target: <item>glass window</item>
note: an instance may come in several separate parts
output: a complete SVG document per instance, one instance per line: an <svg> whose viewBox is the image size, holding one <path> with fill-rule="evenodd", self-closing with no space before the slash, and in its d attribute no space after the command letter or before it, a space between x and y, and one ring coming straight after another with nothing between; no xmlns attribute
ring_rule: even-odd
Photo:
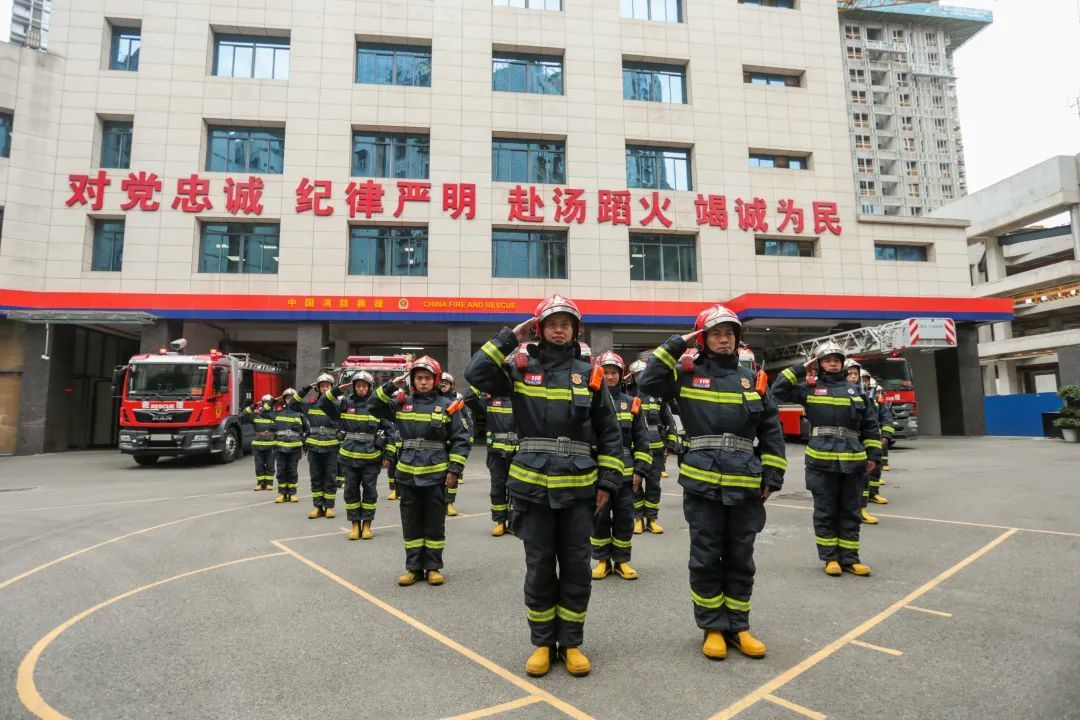
<svg viewBox="0 0 1080 720"><path fill-rule="evenodd" d="M136 27L122 27L112 26L109 70L132 71L137 71L139 66L139 56L141 41L141 29Z"/></svg>
<svg viewBox="0 0 1080 720"><path fill-rule="evenodd" d="M748 84L765 85L777 87L799 87L801 83L799 75L772 73L757 71L744 71L744 82ZM865 92L863 92L861 101L865 103L866 97ZM856 97L853 92L853 99Z"/></svg>
<svg viewBox="0 0 1080 720"><path fill-rule="evenodd" d="M811 240L801 240L755 237L755 251L757 255L764 256L793 257L815 257L815 243Z"/></svg>
<svg viewBox="0 0 1080 720"><path fill-rule="evenodd" d="M208 128L208 146L206 170L213 172L246 172L270 174L281 174L283 170L284 138L284 129L212 126Z"/></svg>
<svg viewBox="0 0 1080 720"><path fill-rule="evenodd" d="M493 244L492 253L493 263L492 276L512 278L567 279L567 232L538 232L503 230L493 230Z"/></svg>
<svg viewBox="0 0 1080 720"><path fill-rule="evenodd" d="M125 224L124 220L102 220L94 219L93 224L93 242L91 264L91 271L120 272L122 265Z"/></svg>
<svg viewBox="0 0 1080 720"><path fill-rule="evenodd" d="M696 240L693 236L640 234L630 233L630 280L696 282Z"/></svg>
<svg viewBox="0 0 1080 720"><path fill-rule="evenodd" d="M685 68L681 66L623 62L623 90L625 99L668 103L683 104L687 102Z"/></svg>
<svg viewBox="0 0 1080 720"><path fill-rule="evenodd" d="M218 366L213 366L213 393L216 395L223 395L229 393L229 377L230 375L228 367Z"/></svg>
<svg viewBox="0 0 1080 720"><path fill-rule="evenodd" d="M363 43L357 45L357 56L356 83L430 87L432 58L430 47L423 46Z"/></svg>
<svg viewBox="0 0 1080 720"><path fill-rule="evenodd" d="M804 170L808 169L808 157L804 156L774 155L772 154L750 153L749 158L750 167L791 169L798 170Z"/></svg>
<svg viewBox="0 0 1080 720"><path fill-rule="evenodd" d="M492 0L493 6L510 7L545 10L562 10L562 0Z"/></svg>
<svg viewBox="0 0 1080 720"><path fill-rule="evenodd" d="M537 141L502 139L492 139L492 179L499 182L522 182L546 184L558 184L566 182L565 161L565 143L558 141Z"/></svg>
<svg viewBox="0 0 1080 720"><path fill-rule="evenodd" d="M129 168L133 126L132 121L103 121L102 128L102 141L100 161L100 168Z"/></svg>
<svg viewBox="0 0 1080 720"><path fill-rule="evenodd" d="M692 189L690 174L690 151L685 149L627 145L626 149L627 187L666 190L680 190L687 191Z"/></svg>
<svg viewBox="0 0 1080 720"><path fill-rule="evenodd" d="M13 125L13 115L9 113L0 112L0 157L10 157L10 153Z"/></svg>
<svg viewBox="0 0 1080 720"><path fill-rule="evenodd" d="M623 18L679 23L683 21L680 0L620 0L620 13Z"/></svg>
<svg viewBox="0 0 1080 720"><path fill-rule="evenodd" d="M352 176L364 177L424 179L429 178L429 136L414 134L378 134L356 132L353 136Z"/></svg>
<svg viewBox="0 0 1080 720"><path fill-rule="evenodd" d="M215 34L214 76L262 79L288 79L290 59L290 42L288 38Z"/></svg>
<svg viewBox="0 0 1080 720"><path fill-rule="evenodd" d="M928 251L927 246L913 245L875 245L875 256L877 260L888 261L907 261L928 262Z"/></svg>
<svg viewBox="0 0 1080 720"><path fill-rule="evenodd" d="M791 9L795 9L795 0L738 0L739 4L759 5L757 6Z"/></svg>
<svg viewBox="0 0 1080 720"><path fill-rule="evenodd" d="M493 91L563 95L563 58L548 56L500 53L492 57L492 73Z"/></svg>
<svg viewBox="0 0 1080 720"><path fill-rule="evenodd" d="M256 274L277 274L278 266L280 226L275 223L206 223L201 224L201 241L199 265L199 273Z"/></svg>
<svg viewBox="0 0 1080 720"><path fill-rule="evenodd" d="M351 227L349 232L348 271L349 275L381 276L427 276L428 227L385 227L364 225Z"/></svg>

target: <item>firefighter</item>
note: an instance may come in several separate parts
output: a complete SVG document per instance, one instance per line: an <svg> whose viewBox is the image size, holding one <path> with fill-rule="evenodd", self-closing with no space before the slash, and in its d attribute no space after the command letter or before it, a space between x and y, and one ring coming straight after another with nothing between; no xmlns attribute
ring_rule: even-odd
<svg viewBox="0 0 1080 720"><path fill-rule="evenodd" d="M872 376L864 371L863 383L865 391L876 407L878 420L881 431L882 447L881 461L871 480L869 489L868 500L877 504L888 504L888 500L878 491L885 483L881 476L883 470L889 470L889 451L895 431L894 422L894 416L885 398L884 390Z"/></svg>
<svg viewBox="0 0 1080 720"><path fill-rule="evenodd" d="M848 358L844 360L843 368L845 375L847 381L861 386L863 370L861 365L857 360Z"/></svg>
<svg viewBox="0 0 1080 720"><path fill-rule="evenodd" d="M645 529L654 534L661 534L665 531L658 521L661 495L661 479L668 454L678 451L678 441L673 417L667 402L653 396L641 393L638 383L647 363L643 360L637 360L628 367L629 381L628 392L631 396L640 398L642 415L645 421L648 436L651 461L645 472L643 483L635 493L635 509L634 534L641 534Z"/></svg>
<svg viewBox="0 0 1080 720"><path fill-rule="evenodd" d="M356 370L342 378L347 381L336 389L332 388L323 393L320 406L327 414L337 420L344 435L339 451L338 464L345 477L344 501L351 529L347 536L348 541L373 539L371 527L377 507L377 483L385 452L380 446L380 429L389 423L372 415L369 407L373 400L374 378L368 371Z"/></svg>
<svg viewBox="0 0 1080 720"><path fill-rule="evenodd" d="M275 438L275 450L276 468L279 493L274 503L298 502L297 489L298 474L297 469L309 428L306 414L302 406L302 397L294 388L287 388L281 397L281 406L274 414L274 422L272 426Z"/></svg>
<svg viewBox="0 0 1080 720"><path fill-rule="evenodd" d="M813 520L818 554L828 575L838 576L846 571L861 577L871 575L871 568L860 562L859 543L861 512L861 494L865 475L874 471L880 458L881 444L877 418L859 385L848 382L843 371L845 353L838 345L828 342L818 347L810 360L782 370L772 388L778 400L804 405L807 419L811 426L811 436L805 451L805 480L814 500ZM807 380L807 367L816 367L815 378Z"/></svg>
<svg viewBox="0 0 1080 720"><path fill-rule="evenodd" d="M329 373L323 373L318 376L314 385L303 388L300 394L306 398L313 388L315 393L302 405L309 424L309 432L305 440L312 494L313 508L307 518L314 519L321 517L334 518L337 488L338 458L341 442L338 436L339 424L336 416L327 414L320 403L324 397L334 386L334 379Z"/></svg>
<svg viewBox="0 0 1080 720"><path fill-rule="evenodd" d="M640 399L626 394L622 390L626 369L623 359L611 350L598 355L596 366L603 369L603 377L614 406L621 431L623 472L621 484L595 518L591 541L593 558L598 561L592 572L592 580L601 580L613 571L626 580L636 580L639 574L630 564L634 523L634 498L653 459L649 451L649 441Z"/></svg>
<svg viewBox="0 0 1080 720"><path fill-rule="evenodd" d="M511 398L507 395L497 397L483 392L479 396L481 405L485 412L486 424L487 466L490 476L490 506L492 521L496 524L490 533L494 537L502 537L511 524L512 508L508 487L509 471L517 446L518 438L515 425Z"/></svg>
<svg viewBox="0 0 1080 720"><path fill-rule="evenodd" d="M251 444L251 448L254 460L256 482L255 491L272 490L274 482L274 451L275 447L274 434L272 427L274 422L274 397L266 393L258 403L254 403L246 407L241 417L241 421L252 423L254 427L254 438Z"/></svg>
<svg viewBox="0 0 1080 720"><path fill-rule="evenodd" d="M664 398L676 398L690 447L680 462L679 484L683 487L683 504L690 535L690 592L696 623L704 631L703 654L712 659L725 659L729 643L749 658L762 658L767 647L749 632L749 616L755 571L753 556L755 538L765 525L764 501L782 488L786 467L785 446L776 403L768 391L765 377L739 365L738 347L744 330L737 315L720 304L699 313L692 333L683 336L675 335L655 350L640 379L641 392ZM682 357L688 343L694 339L701 347L699 353Z"/></svg>
<svg viewBox="0 0 1080 720"><path fill-rule="evenodd" d="M470 430L474 427L471 413L468 407L469 398L464 397L455 390L456 381L453 375L448 372L443 372L439 384L439 392L451 400L451 402L461 401L461 412L467 426ZM448 486L446 491L447 499L446 511L448 516L453 517L459 514L455 506L458 488L462 481L460 476L452 488ZM472 439L470 435L470 445Z"/></svg>
<svg viewBox="0 0 1080 720"><path fill-rule="evenodd" d="M396 486L396 479L397 459L401 449L401 437L394 423L387 423L384 429L385 439L383 467L387 470L389 493L387 499L391 501L399 500Z"/></svg>
<svg viewBox="0 0 1080 720"><path fill-rule="evenodd" d="M511 397L519 444L509 471L510 496L514 507L514 533L523 540L526 564L524 595L534 651L526 662L526 674L539 677L547 673L555 656L561 657L571 675L585 676L592 667L580 649L591 587L590 539L594 519L622 484L622 434L601 371L580 358L581 313L573 302L556 294L540 302L533 317L511 329L505 327L472 357L465 374L470 384L496 397ZM504 361L533 330L540 339L514 358L512 366L504 366Z"/></svg>
<svg viewBox="0 0 1080 720"><path fill-rule="evenodd" d="M406 556L406 572L397 580L400 586L410 586L426 575L428 583L433 586L443 584L443 550L445 546L446 489L456 484L470 452L470 429L461 410L464 402L452 400L438 391L441 367L432 357L424 356L414 362L409 372L394 379L377 388L371 414L396 423L402 439L397 468L397 483ZM411 392L397 391L407 383Z"/></svg>

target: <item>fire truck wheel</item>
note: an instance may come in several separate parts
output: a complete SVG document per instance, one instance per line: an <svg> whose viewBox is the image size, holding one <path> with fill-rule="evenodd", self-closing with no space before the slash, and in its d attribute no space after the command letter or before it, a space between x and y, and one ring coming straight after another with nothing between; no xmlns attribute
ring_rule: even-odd
<svg viewBox="0 0 1080 720"><path fill-rule="evenodd" d="M159 456L153 455L140 454L133 456L136 463L141 466L150 466L156 464Z"/></svg>
<svg viewBox="0 0 1080 720"><path fill-rule="evenodd" d="M223 451L217 455L218 461L222 464L227 464L232 462L242 455L242 448L239 436L235 429L231 429L227 431L223 441Z"/></svg>

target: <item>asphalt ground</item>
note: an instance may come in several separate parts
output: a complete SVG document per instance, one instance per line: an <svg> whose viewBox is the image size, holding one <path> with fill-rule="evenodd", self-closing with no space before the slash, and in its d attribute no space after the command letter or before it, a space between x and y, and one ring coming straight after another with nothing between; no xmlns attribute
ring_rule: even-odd
<svg viewBox="0 0 1080 720"><path fill-rule="evenodd" d="M530 679L522 671L530 647L522 598L523 552L515 537L491 538L483 448L474 448L458 498L461 517L447 521L446 585L397 587L404 560L396 503L388 502L383 474L375 540L347 542L342 496L337 519L308 520L309 494L297 504L274 505L272 493L255 493L250 456L229 466L168 462L142 469L117 452L86 452L0 459L0 718L511 718L821 718L1080 718L1080 449L1054 441L1023 439L924 439L893 451L893 470L885 475L888 506L871 506L882 524L863 527L862 558L875 569L872 578L826 577L816 556L798 445L788 446L791 463L786 489L769 501L767 529L758 537L752 629L769 647L767 658L753 661L732 651L723 663L703 658L687 590L688 538L673 461L662 500L663 535L634 536L633 563L642 577L632 583L613 576L594 583L583 648L594 664L591 676L573 679L559 665L545 678ZM307 484L306 462L301 462L301 488Z"/></svg>

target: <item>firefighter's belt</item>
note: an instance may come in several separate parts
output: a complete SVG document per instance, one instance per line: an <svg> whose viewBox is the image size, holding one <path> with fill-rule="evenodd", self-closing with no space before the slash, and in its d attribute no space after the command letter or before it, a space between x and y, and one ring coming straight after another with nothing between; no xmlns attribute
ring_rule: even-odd
<svg viewBox="0 0 1080 720"><path fill-rule="evenodd" d="M256 438L270 439L274 437L274 433L271 431L258 431L254 434Z"/></svg>
<svg viewBox="0 0 1080 720"><path fill-rule="evenodd" d="M359 442L374 442L376 438L375 434L371 433L347 432L344 439Z"/></svg>
<svg viewBox="0 0 1080 720"><path fill-rule="evenodd" d="M812 436L829 436L858 441L859 439L859 432L848 428L829 426L820 426L812 428Z"/></svg>
<svg viewBox="0 0 1080 720"><path fill-rule="evenodd" d="M317 427L311 429L309 436L318 437L336 437L337 432L336 429L328 427Z"/></svg>
<svg viewBox="0 0 1080 720"><path fill-rule="evenodd" d="M519 444L519 453L537 453L557 455L565 457L578 456L592 456L593 452L592 447L589 443L573 440L567 437L557 438L521 438Z"/></svg>
<svg viewBox="0 0 1080 720"><path fill-rule="evenodd" d="M492 440L496 442L515 444L518 442L518 437L516 433L492 433Z"/></svg>
<svg viewBox="0 0 1080 720"><path fill-rule="evenodd" d="M298 438L300 437L300 433L296 431L292 430L282 430L277 432L278 437L287 439Z"/></svg>
<svg viewBox="0 0 1080 720"><path fill-rule="evenodd" d="M690 450L719 450L732 452L737 451L754 452L754 441L728 432L722 435L709 435L690 438Z"/></svg>
<svg viewBox="0 0 1080 720"><path fill-rule="evenodd" d="M446 450L446 445L444 442L422 439L405 439L402 444L402 448L407 449L436 450Z"/></svg>

